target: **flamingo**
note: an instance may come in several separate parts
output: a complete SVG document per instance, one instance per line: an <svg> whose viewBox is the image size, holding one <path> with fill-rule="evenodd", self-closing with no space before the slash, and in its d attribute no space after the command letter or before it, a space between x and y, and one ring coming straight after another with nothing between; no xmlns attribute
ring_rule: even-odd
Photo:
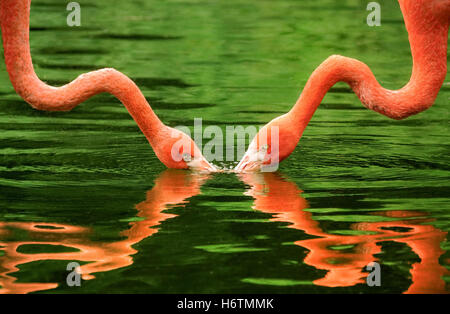
<svg viewBox="0 0 450 314"><path fill-rule="evenodd" d="M215 167L206 160L193 140L183 132L167 126L156 115L135 83L124 74L112 68L107 68L83 74L70 83L60 87L49 86L38 78L34 70L31 57L29 43L29 21L31 0L0 0L0 19L6 67L13 86L16 92L35 109L50 111L67 111L72 109L89 98L103 92L110 93L121 101L135 121L149 142L160 161L169 168L182 169L186 168L214 171Z"/></svg>
<svg viewBox="0 0 450 314"><path fill-rule="evenodd" d="M448 33L450 22L450 0L398 0L409 36L413 62L412 74L409 83L399 90L389 90L382 87L378 82L368 66L361 61L338 55L333 55L327 59L313 72L296 103L288 113L274 119L262 128L255 138L251 142L247 151L240 162L235 168L236 172L261 170L265 165L272 165L277 164L287 158L294 150L309 122L328 90L338 82L345 82L351 87L365 107L393 119L400 120L421 112L432 106L443 83L447 73L447 49ZM271 138L273 134L278 134L275 148Z"/></svg>

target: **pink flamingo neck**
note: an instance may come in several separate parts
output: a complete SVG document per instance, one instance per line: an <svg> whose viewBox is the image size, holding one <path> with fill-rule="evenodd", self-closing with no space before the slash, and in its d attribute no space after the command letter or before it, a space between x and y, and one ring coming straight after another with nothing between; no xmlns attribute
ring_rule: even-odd
<svg viewBox="0 0 450 314"><path fill-rule="evenodd" d="M0 18L6 67L11 81L17 93L34 108L41 110L54 111L65 111L70 110L94 95L105 92L113 95L118 98L127 109L152 146L156 144L153 138L164 125L156 115L135 83L125 75L114 69L108 68L83 74L70 83L60 87L49 86L40 80L35 73L32 62L29 43L29 21L31 0L0 0Z"/></svg>
<svg viewBox="0 0 450 314"><path fill-rule="evenodd" d="M435 100L447 73L447 45L450 16L438 16L433 13L434 1L426 0L399 0L409 38L413 61L413 68L410 82L399 90L394 91L383 88L378 82L372 72L367 65L357 60L341 56L334 55L325 60L313 73L307 83L298 101L288 114L295 122L296 127L300 130L301 135L329 89L338 82L344 82L348 84L367 108L373 110L391 118L400 120L425 110L431 106Z"/></svg>

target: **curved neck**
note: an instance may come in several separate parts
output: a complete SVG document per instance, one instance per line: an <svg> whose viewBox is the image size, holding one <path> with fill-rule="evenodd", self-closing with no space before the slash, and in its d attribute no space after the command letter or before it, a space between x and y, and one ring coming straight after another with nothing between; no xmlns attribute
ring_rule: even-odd
<svg viewBox="0 0 450 314"><path fill-rule="evenodd" d="M409 37L413 61L413 68L410 81L402 89L395 91L385 89L380 85L367 65L357 60L340 56L332 56L325 61L313 72L296 104L288 114L292 117L302 134L314 113L330 88L338 82L347 82L367 108L373 110L393 119L402 119L422 111L430 107L434 102L447 74L447 47L449 23L450 19L439 19L433 15L432 6L433 1L425 0L399 0Z"/></svg>
<svg viewBox="0 0 450 314"><path fill-rule="evenodd" d="M39 79L34 70L31 57L29 43L29 21L31 0L0 0L0 19L6 67L11 81L17 93L33 107L40 110L57 111L70 110L80 103L97 94L104 92L114 95L122 102L147 138L151 145L157 132L163 125L151 108L144 96L134 82L125 75L113 69L104 69L83 74L69 84L59 87L53 87L46 84Z"/></svg>

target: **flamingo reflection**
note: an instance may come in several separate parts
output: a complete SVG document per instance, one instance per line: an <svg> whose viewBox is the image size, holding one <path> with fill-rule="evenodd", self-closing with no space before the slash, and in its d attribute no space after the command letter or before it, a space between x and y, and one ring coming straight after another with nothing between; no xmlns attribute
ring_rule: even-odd
<svg viewBox="0 0 450 314"><path fill-rule="evenodd" d="M289 227L303 231L308 234L319 238L296 241L295 244L310 250L303 262L318 269L327 271L326 275L322 278L315 280L313 284L329 287L347 287L363 283L368 274L364 272L366 266L370 263L378 260L375 255L382 252L381 244L386 241L392 241L406 244L420 258L420 262L413 264L410 271L412 278L412 284L405 293L447 293L445 283L442 277L449 272L439 264L439 258L444 252L439 245L445 240L447 233L442 231L427 223L433 221L424 213L409 211L388 211L373 214L386 217L386 221L376 222L355 223L350 226L359 235L338 235L325 232L321 229L319 223L313 219L312 213L304 210L309 206L307 202L301 195L302 191L292 182L286 180L277 173L247 173L239 175L240 179L251 188L245 193L254 198L254 209L267 213L273 214L272 221L281 221L290 223Z"/></svg>
<svg viewBox="0 0 450 314"><path fill-rule="evenodd" d="M87 262L78 269L85 281L94 278L94 273L104 272L128 266L133 263L132 255L138 252L131 246L158 232L157 226L162 222L177 215L162 212L174 206L184 206L188 203L188 199L200 193L201 186L209 175L184 171L167 169L156 180L153 188L147 192L146 200L136 205L137 215L142 220L130 222L130 228L121 233L125 238L120 241L110 243L93 241L88 238L92 232L89 228L53 223L19 222L0 222L0 254L0 276L0 293L26 293L57 288L58 283L20 283L12 274L18 271L20 265L38 261L53 260L76 261ZM20 251L28 245L47 245L64 247L74 252L28 254ZM10 241L16 233L26 231L28 236L26 241Z"/></svg>

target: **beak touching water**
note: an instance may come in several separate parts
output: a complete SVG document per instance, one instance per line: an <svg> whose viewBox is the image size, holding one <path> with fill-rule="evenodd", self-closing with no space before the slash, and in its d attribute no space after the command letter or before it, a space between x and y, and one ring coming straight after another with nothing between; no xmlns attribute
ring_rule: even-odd
<svg viewBox="0 0 450 314"><path fill-rule="evenodd" d="M215 166L208 162L203 156L199 156L195 158L191 158L190 156L183 156L183 158L190 169L194 170L212 172L217 172L218 170Z"/></svg>
<svg viewBox="0 0 450 314"><path fill-rule="evenodd" d="M200 164L199 169L203 171L213 172L217 172L218 170L214 165L210 163L204 158L200 161Z"/></svg>
<svg viewBox="0 0 450 314"><path fill-rule="evenodd" d="M237 172L252 172L261 170L264 164L267 160L267 144L258 151L254 146L250 146L248 150L243 157L239 163L234 169Z"/></svg>

